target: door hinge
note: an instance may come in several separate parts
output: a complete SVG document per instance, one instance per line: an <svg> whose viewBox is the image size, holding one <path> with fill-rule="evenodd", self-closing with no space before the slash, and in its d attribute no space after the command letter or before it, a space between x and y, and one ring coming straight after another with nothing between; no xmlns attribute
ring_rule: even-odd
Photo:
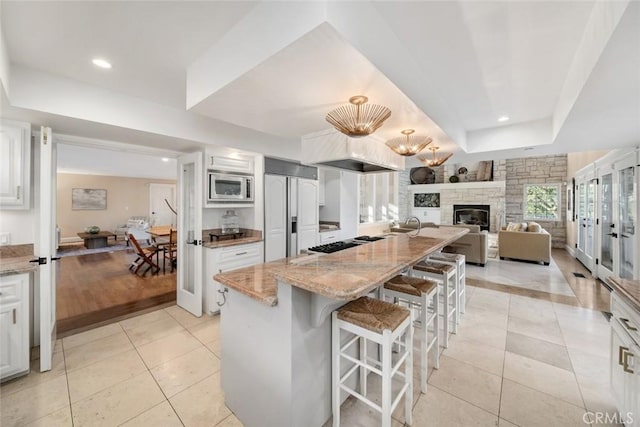
<svg viewBox="0 0 640 427"><path fill-rule="evenodd" d="M574 244L575 248L579 247L577 245L577 243Z"/></svg>
<svg viewBox="0 0 640 427"><path fill-rule="evenodd" d="M600 259L596 258L595 263L597 266L599 264L599 260Z"/></svg>
<svg viewBox="0 0 640 427"><path fill-rule="evenodd" d="M596 225L599 225L599 218L597 218L596 221Z"/></svg>

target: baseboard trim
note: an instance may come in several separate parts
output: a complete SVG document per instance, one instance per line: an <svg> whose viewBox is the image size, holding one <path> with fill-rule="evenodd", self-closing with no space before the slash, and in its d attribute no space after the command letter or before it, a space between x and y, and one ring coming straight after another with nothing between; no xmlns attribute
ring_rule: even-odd
<svg viewBox="0 0 640 427"><path fill-rule="evenodd" d="M575 258L575 251L573 247L572 249L569 245L565 245L565 249L571 256Z"/></svg>

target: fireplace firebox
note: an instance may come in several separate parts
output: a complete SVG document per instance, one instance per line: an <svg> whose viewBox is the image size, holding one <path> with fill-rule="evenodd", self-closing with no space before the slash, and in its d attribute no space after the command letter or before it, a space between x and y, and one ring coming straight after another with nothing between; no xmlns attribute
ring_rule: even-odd
<svg viewBox="0 0 640 427"><path fill-rule="evenodd" d="M453 212L453 224L479 225L481 229L489 231L490 225L490 205L454 205Z"/></svg>

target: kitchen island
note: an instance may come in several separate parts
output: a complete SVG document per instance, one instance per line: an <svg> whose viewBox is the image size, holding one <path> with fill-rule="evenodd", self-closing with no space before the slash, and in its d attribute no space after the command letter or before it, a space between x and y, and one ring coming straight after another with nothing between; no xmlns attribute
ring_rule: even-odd
<svg viewBox="0 0 640 427"><path fill-rule="evenodd" d="M221 310L222 384L226 404L246 426L321 426L331 417L331 312L345 303L375 290L390 278L406 270L429 254L439 250L468 232L465 228L442 227L423 229L416 238L401 234L331 254L294 257L216 275L215 280L227 286L226 301Z"/></svg>

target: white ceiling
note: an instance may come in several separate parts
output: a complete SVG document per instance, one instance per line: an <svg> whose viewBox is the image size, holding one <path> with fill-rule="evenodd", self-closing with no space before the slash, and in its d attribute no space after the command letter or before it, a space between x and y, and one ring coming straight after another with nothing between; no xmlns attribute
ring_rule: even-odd
<svg viewBox="0 0 640 427"><path fill-rule="evenodd" d="M247 1L235 2L142 1L3 1L1 6L3 30L12 62L130 95L181 108L185 106L185 69L204 50L223 36L256 2ZM107 72L95 68L90 61L93 57L105 57L114 67Z"/></svg>
<svg viewBox="0 0 640 427"><path fill-rule="evenodd" d="M580 47L589 40L586 32L597 8L595 1L472 1L279 3L261 2L57 2L0 2L2 31L13 69L33 69L107 90L110 95L132 97L119 99L120 112L130 106L132 117L143 112L135 106L141 100L164 106L163 114L143 126L99 111L81 120L82 114L69 114L62 103L26 101L25 90L10 91L9 102L18 106L10 114L37 122L57 123L59 132L85 137L137 143L182 151L204 144L247 144L246 138L234 140L228 127L208 139L209 129L220 129L220 121L276 136L265 140L264 151L296 153L300 135L328 128L324 115L354 94L366 94L371 102L390 106L393 115L378 132L384 139L397 136L400 130L410 128L431 135L444 150L457 152L454 159L472 158L480 160L521 154L523 141L536 148L524 155L612 148L639 142L640 86L640 6L631 2L593 69L584 72L585 86L579 90L556 138L550 137L554 117ZM210 92L200 89L199 102L187 111L188 69L215 49L225 53L209 63L205 76L228 81ZM183 117L189 113L204 137L172 129L167 111ZM100 55L113 62L113 70L97 70L89 60ZM524 135L516 141L493 140L492 131L502 129L515 130L504 135ZM246 46L268 45L276 33L279 46L256 53ZM238 133L254 139L251 146L260 151L261 134ZM496 121L504 114L512 118L505 125ZM117 104L95 99L105 109ZM539 132L545 122L549 131ZM77 93L66 91L71 99Z"/></svg>

